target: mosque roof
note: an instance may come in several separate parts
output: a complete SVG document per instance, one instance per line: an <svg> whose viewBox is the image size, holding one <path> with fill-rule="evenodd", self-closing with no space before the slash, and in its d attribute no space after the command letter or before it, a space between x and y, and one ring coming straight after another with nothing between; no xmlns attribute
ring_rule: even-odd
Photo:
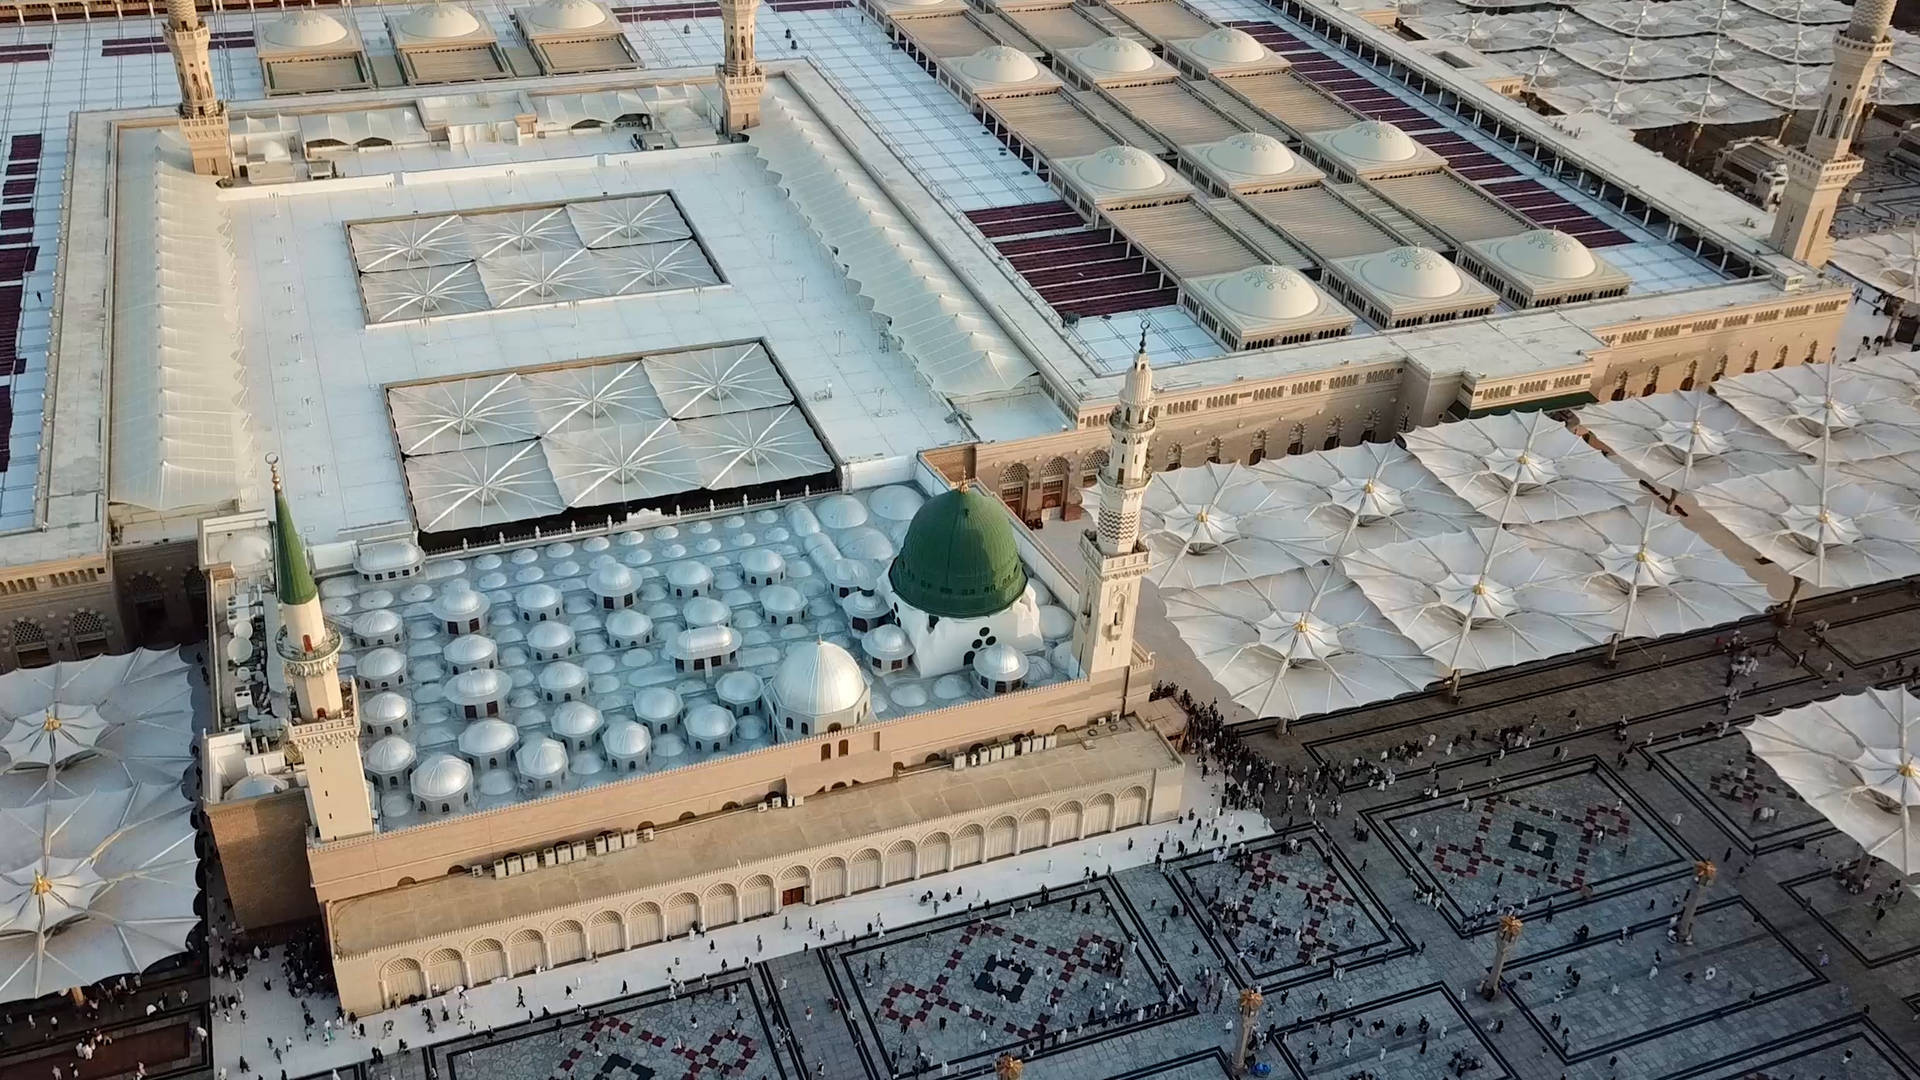
<svg viewBox="0 0 1920 1080"><path fill-rule="evenodd" d="M968 489L945 492L924 505L913 517L888 576L897 598L930 615L966 618L1002 611L1017 600L1028 583L1006 510L985 495Z"/></svg>

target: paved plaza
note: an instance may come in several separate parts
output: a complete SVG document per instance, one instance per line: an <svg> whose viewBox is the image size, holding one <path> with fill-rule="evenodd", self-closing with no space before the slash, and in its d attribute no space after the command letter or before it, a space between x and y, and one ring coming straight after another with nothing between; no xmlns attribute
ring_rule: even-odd
<svg viewBox="0 0 1920 1080"><path fill-rule="evenodd" d="M1271 791L1264 812L1215 817L1218 773L1190 783L1192 817L913 882L471 992L475 1022L425 1033L418 1009L395 1011L393 1035L296 1046L290 1078L358 1080L669 1080L990 1076L1000 1054L1020 1056L1028 1080L1221 1080L1232 1075L1240 989L1262 991L1252 1058L1271 1077L1320 1080L1920 1080L1920 907L1883 868L1853 889L1834 872L1859 855L1750 752L1737 726L1752 714L1888 681L1885 665L1920 644L1920 602L1900 588L1805 604L1801 622L1829 618L1828 644L1787 628L1734 709L1725 713L1725 664L1713 633L1628 652L1616 669L1583 655L1467 681L1460 702L1435 692L1297 725L1282 735L1255 723L1235 731L1241 744L1305 777L1326 769L1329 782L1313 802ZM227 1067L262 1025L287 1024L255 977L248 990L253 1022L215 1023L216 1063ZM1516 907L1524 920L1494 1002L1477 993L1496 945L1494 911ZM1687 942L1677 932L1701 860L1715 864ZM1165 642L1167 672L1195 670ZM1742 637L1766 643L1774 630L1756 623ZM356 1066L378 1044L385 1060Z"/></svg>

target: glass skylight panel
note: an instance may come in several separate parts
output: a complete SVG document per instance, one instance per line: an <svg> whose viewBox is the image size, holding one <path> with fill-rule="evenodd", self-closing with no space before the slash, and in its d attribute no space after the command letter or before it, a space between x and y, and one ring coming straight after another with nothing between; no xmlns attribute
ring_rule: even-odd
<svg viewBox="0 0 1920 1080"><path fill-rule="evenodd" d="M368 319L375 323L411 320L485 311L492 305L487 290L474 263L463 263L361 275L360 282Z"/></svg>
<svg viewBox="0 0 1920 1080"><path fill-rule="evenodd" d="M733 488L797 478L827 471L833 467L833 461L798 408L792 405L683 420L678 424L680 434L692 452L704 487L714 489Z"/></svg>
<svg viewBox="0 0 1920 1080"><path fill-rule="evenodd" d="M467 529L547 516L563 511L566 505L536 440L522 443L486 446L408 458L403 465L419 529L426 532Z"/></svg>
<svg viewBox="0 0 1920 1080"><path fill-rule="evenodd" d="M615 424L628 424L667 418L666 410L638 360L525 372L519 375L525 395L537 417L540 433L549 435Z"/></svg>
<svg viewBox="0 0 1920 1080"><path fill-rule="evenodd" d="M460 215L446 213L348 225L349 242L356 268L360 273L389 272L470 263L476 255Z"/></svg>
<svg viewBox="0 0 1920 1080"><path fill-rule="evenodd" d="M566 212L583 244L590 249L614 248L687 239L693 236L692 230L670 196L664 193L608 199L593 202L568 204Z"/></svg>
<svg viewBox="0 0 1920 1080"><path fill-rule="evenodd" d="M792 403L794 397L760 342L644 356L641 362L672 418L682 419L766 408Z"/></svg>
<svg viewBox="0 0 1920 1080"><path fill-rule="evenodd" d="M702 486L701 472L674 423L663 418L648 422L611 424L550 435L541 442L555 483L567 505L576 507L638 501L692 490Z"/></svg>
<svg viewBox="0 0 1920 1080"><path fill-rule="evenodd" d="M390 387L387 400L402 453L409 456L523 441L540 433L541 425L518 375L498 374L451 381Z"/></svg>

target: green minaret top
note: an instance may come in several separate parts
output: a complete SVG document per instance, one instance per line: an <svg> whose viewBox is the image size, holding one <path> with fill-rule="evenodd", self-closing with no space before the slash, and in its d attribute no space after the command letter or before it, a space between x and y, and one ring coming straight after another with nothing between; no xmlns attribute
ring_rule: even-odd
<svg viewBox="0 0 1920 1080"><path fill-rule="evenodd" d="M268 458L275 500L275 571L278 599L282 605L296 605L308 603L317 597L317 588L309 566L306 549L295 524L290 507L285 497L276 457Z"/></svg>

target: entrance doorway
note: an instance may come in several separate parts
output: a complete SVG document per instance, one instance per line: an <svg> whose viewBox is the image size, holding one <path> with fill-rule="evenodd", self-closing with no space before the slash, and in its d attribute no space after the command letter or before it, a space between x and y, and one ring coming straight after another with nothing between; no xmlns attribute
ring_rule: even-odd
<svg viewBox="0 0 1920 1080"><path fill-rule="evenodd" d="M782 890L780 901L782 907L806 903L806 886L799 886Z"/></svg>

